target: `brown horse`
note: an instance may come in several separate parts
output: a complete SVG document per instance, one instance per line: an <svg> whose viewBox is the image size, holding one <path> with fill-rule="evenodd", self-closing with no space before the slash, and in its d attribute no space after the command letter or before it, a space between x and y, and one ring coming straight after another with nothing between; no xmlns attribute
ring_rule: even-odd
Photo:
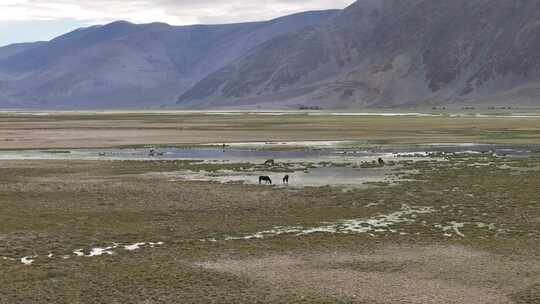
<svg viewBox="0 0 540 304"><path fill-rule="evenodd" d="M260 176L259 179L259 184L262 184L260 183L265 182L267 184L268 184L272 185L272 181L270 177L268 176Z"/></svg>
<svg viewBox="0 0 540 304"><path fill-rule="evenodd" d="M290 179L289 175L285 175L283 179L283 184L289 184L289 177Z"/></svg>

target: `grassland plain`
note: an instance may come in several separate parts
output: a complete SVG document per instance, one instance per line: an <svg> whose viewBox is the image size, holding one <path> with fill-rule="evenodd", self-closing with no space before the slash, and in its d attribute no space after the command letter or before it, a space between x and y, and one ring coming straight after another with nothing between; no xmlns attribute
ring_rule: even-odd
<svg viewBox="0 0 540 304"><path fill-rule="evenodd" d="M413 177L394 186L380 186L348 191L328 187L292 189L245 185L176 181L147 176L147 172L169 172L193 165L187 162L163 161L0 161L1 176L0 255L11 259L0 259L3 274L0 278L0 303L410 303L538 303L540 278L540 211L537 191L540 184L540 158L512 159L464 155L451 157L447 162L431 160L401 164ZM409 219L371 233L317 233L300 236L294 233L249 240L226 240L231 236L241 236L277 227L314 227L343 219L368 218L402 209L404 205L431 207L433 212L415 215ZM113 243L132 244L139 242L164 242L161 246L141 248L137 251L117 251L112 255L81 257L72 254L79 248L88 253L91 248L107 246ZM34 258L32 265L25 265L18 260L26 255Z"/></svg>
<svg viewBox="0 0 540 304"><path fill-rule="evenodd" d="M533 153L527 157L507 157L488 154L462 154L400 162L393 170L404 175L402 181L393 185L378 183L366 188L346 190L334 187L295 188L172 180L164 173L185 170L216 171L220 165L185 161L29 160L0 160L0 303L460 303L502 303L535 304L540 302L540 155ZM347 139L393 143L456 142L501 142L513 144L538 142L538 120L441 118L364 118L244 116L239 119L225 116L177 115L153 117L148 115L123 114L117 117L91 116L86 121L79 115L61 117L2 117L0 130L14 140L3 141L2 148L35 148L148 144L189 144L230 140L238 141ZM103 132L113 132L108 141L99 135ZM147 130L156 131L164 137L153 138ZM121 135L133 133L143 135L126 139ZM520 136L487 136L506 132ZM234 170L234 165L224 164L223 169Z"/></svg>

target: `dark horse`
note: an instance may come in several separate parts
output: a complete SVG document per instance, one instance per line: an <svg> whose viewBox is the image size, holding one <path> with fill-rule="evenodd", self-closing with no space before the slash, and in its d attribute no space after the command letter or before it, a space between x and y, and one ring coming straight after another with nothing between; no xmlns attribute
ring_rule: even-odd
<svg viewBox="0 0 540 304"><path fill-rule="evenodd" d="M290 179L289 175L285 175L283 179L283 184L289 184L289 177Z"/></svg>
<svg viewBox="0 0 540 304"><path fill-rule="evenodd" d="M259 179L259 183L260 185L263 181L268 184L272 184L272 181L270 177L268 176L260 176Z"/></svg>

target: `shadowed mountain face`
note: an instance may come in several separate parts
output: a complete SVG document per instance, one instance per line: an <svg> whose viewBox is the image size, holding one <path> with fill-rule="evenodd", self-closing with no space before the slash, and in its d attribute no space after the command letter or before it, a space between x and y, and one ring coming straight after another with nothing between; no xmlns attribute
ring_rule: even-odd
<svg viewBox="0 0 540 304"><path fill-rule="evenodd" d="M292 15L270 21L228 25L172 26L159 23L139 25L121 21L106 25L80 29L47 42L14 45L0 48L0 107L51 108L112 108L146 106L157 106L174 103L179 96L200 80L242 56L255 47L278 36L323 23L340 11L330 10Z"/></svg>
<svg viewBox="0 0 540 304"><path fill-rule="evenodd" d="M7 46L4 47L0 47L0 60L16 55L16 54L36 47L40 45L46 43L44 42L35 42L33 43L24 43L14 44Z"/></svg>
<svg viewBox="0 0 540 304"><path fill-rule="evenodd" d="M181 96L177 104L187 107L233 107L258 105L265 108L307 105L314 105L326 108L402 106L451 103L474 104L540 105L540 1L519 0L458 0L446 1L424 0L359 0L327 23L279 36L260 45L245 55L205 78Z"/></svg>

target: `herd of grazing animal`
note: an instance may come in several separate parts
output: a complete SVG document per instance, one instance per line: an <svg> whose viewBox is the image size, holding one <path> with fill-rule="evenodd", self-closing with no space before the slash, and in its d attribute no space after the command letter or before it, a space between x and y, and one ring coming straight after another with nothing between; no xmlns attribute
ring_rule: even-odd
<svg viewBox="0 0 540 304"><path fill-rule="evenodd" d="M272 181L270 177L268 176L260 176L259 179L259 184L263 183L272 185ZM285 175L282 180L282 184L288 185L289 183L290 177L289 175ZM378 158L377 162L380 167L384 167L386 165L385 161L381 158ZM266 166L273 166L275 165L275 161L273 160L268 160L263 164Z"/></svg>
<svg viewBox="0 0 540 304"><path fill-rule="evenodd" d="M153 157L162 156L166 155L164 154L166 153L157 151L154 149L150 149L148 156ZM107 155L106 152L100 152L98 155L101 157L105 157Z"/></svg>
<svg viewBox="0 0 540 304"><path fill-rule="evenodd" d="M259 184L262 184L264 181L267 185L268 184L272 185L272 181L270 177L268 176L260 176L259 179ZM283 184L289 184L290 175L285 175L282 180Z"/></svg>
<svg viewBox="0 0 540 304"><path fill-rule="evenodd" d="M154 149L151 149L149 153L149 156L152 157L159 156L163 156L164 154L164 152L159 152Z"/></svg>

